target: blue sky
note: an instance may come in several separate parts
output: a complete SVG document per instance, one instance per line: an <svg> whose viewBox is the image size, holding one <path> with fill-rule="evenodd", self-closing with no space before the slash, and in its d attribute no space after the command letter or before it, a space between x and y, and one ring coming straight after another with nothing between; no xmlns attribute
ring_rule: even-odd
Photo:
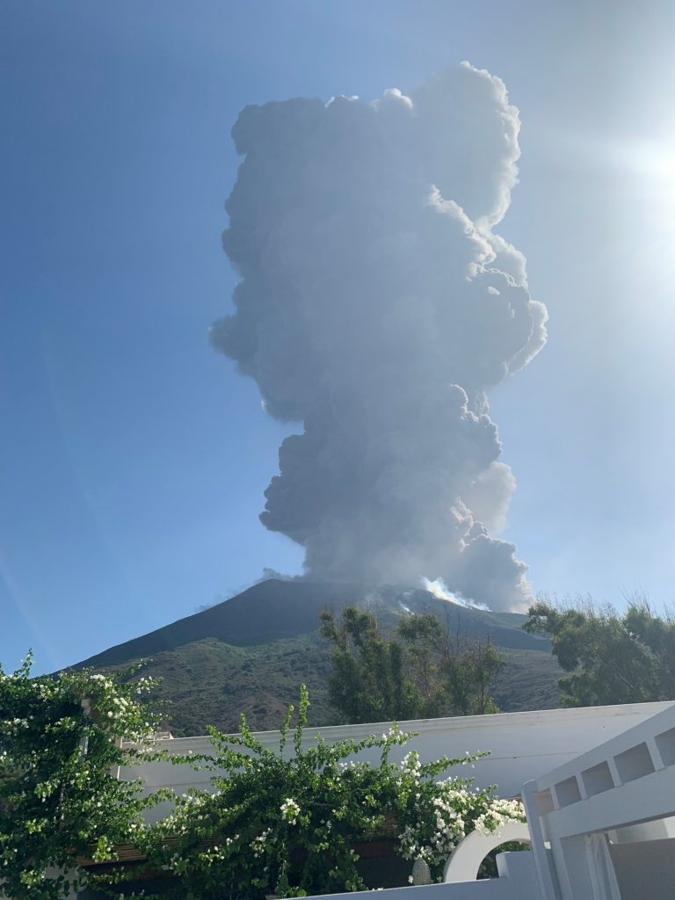
<svg viewBox="0 0 675 900"><path fill-rule="evenodd" d="M660 605L675 595L673 441L675 232L675 64L671 59L674 17L669 4L526 2L257 2L7 2L3 4L0 98L4 136L0 180L3 201L0 354L0 661L10 669L31 645L40 670L61 666L161 625L250 584L267 567L297 573L302 553L287 538L265 531L257 518L285 428L263 414L255 384L236 375L232 364L209 349L210 322L228 311L235 279L219 243L237 160L228 132L243 105L296 96L380 95L386 87L410 89L449 64L467 59L503 78L522 117L520 182L500 232L527 254L531 293L546 303L551 316L549 344L532 365L492 394L492 409L518 483L506 534L528 565L533 590L620 602L631 591L644 590Z"/></svg>

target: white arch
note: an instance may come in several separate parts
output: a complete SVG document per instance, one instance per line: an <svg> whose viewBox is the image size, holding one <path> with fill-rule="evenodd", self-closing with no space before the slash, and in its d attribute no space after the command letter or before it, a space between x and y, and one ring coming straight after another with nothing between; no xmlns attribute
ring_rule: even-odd
<svg viewBox="0 0 675 900"><path fill-rule="evenodd" d="M516 822L509 822L496 832L488 834L483 834L476 831L472 832L459 843L447 861L444 873L444 883L451 883L463 882L476 880L479 868L486 856L492 851L507 842L515 841L531 843L529 828L526 823Z"/></svg>

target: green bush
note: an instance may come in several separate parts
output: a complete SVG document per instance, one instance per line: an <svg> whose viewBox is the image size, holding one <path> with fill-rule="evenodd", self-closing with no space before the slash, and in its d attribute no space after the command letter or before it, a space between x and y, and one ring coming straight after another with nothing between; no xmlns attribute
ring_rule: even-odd
<svg viewBox="0 0 675 900"><path fill-rule="evenodd" d="M212 771L212 791L195 791L176 797L166 789L144 799L140 784L119 781L116 767L166 757L153 751L150 739L158 723L139 699L154 684L147 678L121 684L128 674L113 676L83 671L31 679L29 657L17 672L7 675L0 668L0 890L13 900L57 900L88 886L115 896L137 896L131 883L143 885L143 876L162 880L162 891L185 900L255 900L271 893L284 897L364 889L358 865L358 846L371 839L394 838L399 855L411 862L424 858L437 879L452 848L471 830L493 831L506 820L524 819L520 803L496 799L493 790L477 790L468 779L442 778L448 767L471 763L482 754L422 764L416 751L409 752L398 765L390 761L391 750L410 740L395 725L383 735L328 744L320 738L307 749L302 746L310 699L303 685L295 727L291 730L295 710L290 707L275 751L262 746L242 719L240 736L210 730L215 754L189 759L190 765ZM154 825L144 824L143 813L151 805L170 796L175 804L172 814ZM131 843L146 859L130 868L118 862L118 850ZM358 754L379 749L378 764L366 763ZM86 860L104 864L94 874ZM189 760L174 756L171 761L184 764Z"/></svg>
<svg viewBox="0 0 675 900"><path fill-rule="evenodd" d="M232 737L211 729L215 755L194 762L212 769L215 792L195 791L178 798L174 813L144 834L143 846L152 867L177 876L176 895L191 900L214 898L262 898L271 893L285 898L365 889L357 867L357 844L378 837L396 837L399 853L407 860L426 859L435 878L440 879L445 861L458 842L473 829L494 832L504 821L525 819L520 802L496 800L493 790L477 790L468 779L451 778L438 780L449 767L470 763L483 754L422 764L416 751L409 752L397 766L388 759L392 748L406 743L411 738L394 727L384 734L358 741L344 740L329 744L319 738L308 750L302 747L309 700L303 687L293 739L293 754L286 752L293 708L289 710L277 750L266 749L252 734L242 719L241 734ZM379 763L374 765L358 760L360 751L379 748Z"/></svg>
<svg viewBox="0 0 675 900"><path fill-rule="evenodd" d="M14 674L6 674L0 666L0 891L16 900L57 900L88 881L86 872L75 864L78 856L91 856L100 861L114 858L114 845L127 840L141 827L141 813L150 801L141 799L139 785L119 781L113 773L137 753L121 749L121 737L144 741L156 728L156 720L138 700L153 686L152 680L140 678L125 686L115 678L87 671L64 673L54 677L31 678L31 654Z"/></svg>

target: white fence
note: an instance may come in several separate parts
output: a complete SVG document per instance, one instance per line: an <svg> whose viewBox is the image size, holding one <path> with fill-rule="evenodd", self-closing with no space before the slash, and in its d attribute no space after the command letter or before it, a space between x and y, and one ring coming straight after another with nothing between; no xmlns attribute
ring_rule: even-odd
<svg viewBox="0 0 675 900"><path fill-rule="evenodd" d="M569 900L576 898L607 900L672 897L675 855L671 817L675 815L675 706L670 707L524 786L524 795L534 850L542 865L545 900Z"/></svg>

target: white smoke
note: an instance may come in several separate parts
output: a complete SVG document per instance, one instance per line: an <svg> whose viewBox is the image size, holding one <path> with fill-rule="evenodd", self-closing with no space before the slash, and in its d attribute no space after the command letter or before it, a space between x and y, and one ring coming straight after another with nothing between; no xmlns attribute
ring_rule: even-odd
<svg viewBox="0 0 675 900"><path fill-rule="evenodd" d="M237 150L244 157L227 208L231 218L223 246L241 278L234 295L236 313L214 325L213 345L236 361L241 372L257 379L265 409L278 420L303 422L305 432L285 439L279 453L280 474L272 479L261 519L268 528L285 533L306 548L306 568L313 577L417 585L421 577L443 580L452 594L500 609L520 607L529 597L524 564L516 558L514 546L493 537L503 526L516 479L500 460L500 444L485 392L530 361L545 343L546 308L529 297L523 255L493 231L507 210L517 177L519 116L500 79L464 63L407 96L394 88L373 104L339 96L328 102L302 99L245 108L232 131Z"/></svg>
<svg viewBox="0 0 675 900"><path fill-rule="evenodd" d="M484 610L489 610L485 604L477 603L469 599L465 599L451 592L443 580L444 579L438 578L432 581L425 577L421 579L422 586L425 590L437 599L453 604L469 608L474 608ZM406 608L406 612L410 612L410 610Z"/></svg>

